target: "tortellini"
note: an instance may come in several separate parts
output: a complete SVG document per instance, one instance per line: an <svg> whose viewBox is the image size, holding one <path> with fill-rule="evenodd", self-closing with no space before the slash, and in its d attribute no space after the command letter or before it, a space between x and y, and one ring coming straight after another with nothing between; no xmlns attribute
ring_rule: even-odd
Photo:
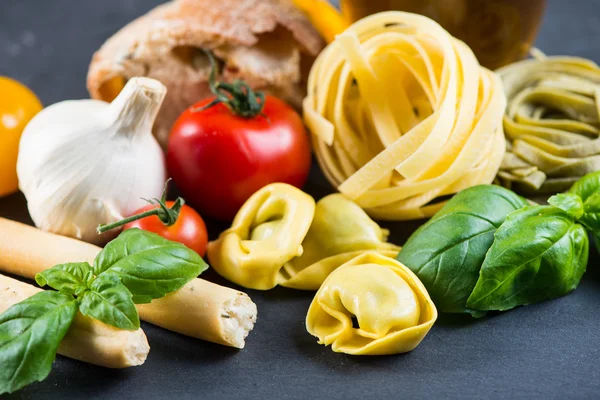
<svg viewBox="0 0 600 400"><path fill-rule="evenodd" d="M311 197L293 186L279 183L266 186L253 195L239 211L231 228L221 234L219 238L208 245L208 258L213 268L221 275L231 281L247 288L267 290L279 285L297 289L316 290L330 273L338 267L364 251L375 250L394 258L400 248L386 242L389 232L379 227L360 207L340 194L336 194L325 197L316 204Z"/></svg>
<svg viewBox="0 0 600 400"><path fill-rule="evenodd" d="M214 270L227 279L246 288L266 290L275 287L278 282L278 272L286 262L303 253L302 241L308 232L315 210L315 202L313 198L291 185L277 183L266 186L250 197L238 212L230 229L223 232L216 241L209 243L207 253L210 263Z"/></svg>
<svg viewBox="0 0 600 400"><path fill-rule="evenodd" d="M306 327L309 333L318 338L320 344L331 345L333 351L355 355L384 355L402 353L413 350L423 339L429 331L437 318L437 311L426 289L415 274L399 262L376 252L365 252L344 264L330 274L320 288L310 306L306 320Z"/></svg>

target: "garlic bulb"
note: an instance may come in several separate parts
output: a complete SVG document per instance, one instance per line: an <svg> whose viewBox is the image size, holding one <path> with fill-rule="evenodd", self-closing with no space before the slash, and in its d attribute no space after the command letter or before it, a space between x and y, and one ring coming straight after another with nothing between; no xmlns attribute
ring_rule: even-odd
<svg viewBox="0 0 600 400"><path fill-rule="evenodd" d="M107 243L116 233L97 234L96 229L99 224L114 222L133 213L147 203L141 198L155 198L160 197L166 177L164 153L150 131L166 93L166 88L158 81L147 78L132 78L112 103L95 100L77 100L65 101L49 106L36 115L25 128L20 144L17 167L20 188L27 198L29 211L36 226L44 230L98 244Z"/></svg>

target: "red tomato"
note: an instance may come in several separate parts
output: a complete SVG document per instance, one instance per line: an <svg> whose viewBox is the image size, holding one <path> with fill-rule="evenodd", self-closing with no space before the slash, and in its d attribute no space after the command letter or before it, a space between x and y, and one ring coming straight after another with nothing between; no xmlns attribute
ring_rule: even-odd
<svg viewBox="0 0 600 400"><path fill-rule="evenodd" d="M235 115L228 107L221 103L201 111L197 110L213 101L214 97L203 100L185 111L178 119L172 129L168 144L167 163L170 174L188 202L195 206L201 213L221 220L231 220L246 200L255 192L264 186L276 182L283 182L301 188L307 180L311 162L310 143L301 118L292 108L278 98L267 96L262 114L248 119Z"/></svg>
<svg viewBox="0 0 600 400"><path fill-rule="evenodd" d="M177 221L171 226L167 226L156 216L149 216L125 225L123 229L137 228L155 233L169 240L182 243L191 249L195 251L201 256L205 256L208 240L208 236L205 223L202 218L195 210L185 204L180 211ZM133 214L138 214L158 207L150 204L138 210ZM165 203L170 209L173 205L174 201L168 201Z"/></svg>

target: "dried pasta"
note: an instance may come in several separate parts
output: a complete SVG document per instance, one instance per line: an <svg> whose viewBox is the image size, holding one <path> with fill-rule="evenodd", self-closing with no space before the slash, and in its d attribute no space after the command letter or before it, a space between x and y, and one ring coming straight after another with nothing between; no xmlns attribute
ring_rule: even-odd
<svg viewBox="0 0 600 400"><path fill-rule="evenodd" d="M386 241L389 233L368 217L364 211L350 200L339 194L328 195L315 204L313 197L288 184L276 183L267 186L257 192L245 203L236 216L231 228L222 233L217 240L209 243L208 258L214 270L227 279L246 288L267 290L279 285L302 290L316 290L332 271L354 257L372 249L394 258L401 248Z"/></svg>
<svg viewBox="0 0 600 400"><path fill-rule="evenodd" d="M398 261L374 252L367 252L354 258L331 273L320 288L310 306L307 316L306 325L308 332L319 339L319 343L332 346L333 351L356 355L382 355L402 353L413 350L422 340L431 328L437 318L437 310L425 288L416 275Z"/></svg>
<svg viewBox="0 0 600 400"><path fill-rule="evenodd" d="M600 169L600 68L593 61L572 57L546 57L538 52L536 58L519 62L503 68L497 71L503 80L508 101L508 106L504 119L504 126L507 142L507 150L498 175L499 181L505 186L527 194L548 194L566 190L576 181L586 174Z"/></svg>
<svg viewBox="0 0 600 400"><path fill-rule="evenodd" d="M474 185L493 182L505 150L502 122L506 101L499 76L480 66L471 50L463 43L453 37L434 21L419 15L393 11L373 15L357 22L337 37L320 55L311 70L304 107L305 121L311 132L318 161L326 177L339 191L353 200L375 218L389 220L407 220L432 216L443 204L440 198Z"/></svg>

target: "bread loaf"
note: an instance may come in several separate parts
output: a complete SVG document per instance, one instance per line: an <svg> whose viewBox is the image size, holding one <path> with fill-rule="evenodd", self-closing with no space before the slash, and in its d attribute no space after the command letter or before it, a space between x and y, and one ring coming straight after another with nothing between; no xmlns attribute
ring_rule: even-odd
<svg viewBox="0 0 600 400"><path fill-rule="evenodd" d="M159 6L127 25L109 39L94 55L88 72L87 85L92 98L110 101L117 95L128 79L137 76L146 76L159 80L167 86L168 92L154 127L154 131L160 143L165 146L171 126L184 109L211 94L207 82L211 64L202 49L211 50L220 61L222 74L219 78L228 81L243 79L252 87L272 94L299 108L305 93L305 78L314 58L322 48L324 44L318 33L300 11L293 6L290 0L175 0Z"/></svg>

